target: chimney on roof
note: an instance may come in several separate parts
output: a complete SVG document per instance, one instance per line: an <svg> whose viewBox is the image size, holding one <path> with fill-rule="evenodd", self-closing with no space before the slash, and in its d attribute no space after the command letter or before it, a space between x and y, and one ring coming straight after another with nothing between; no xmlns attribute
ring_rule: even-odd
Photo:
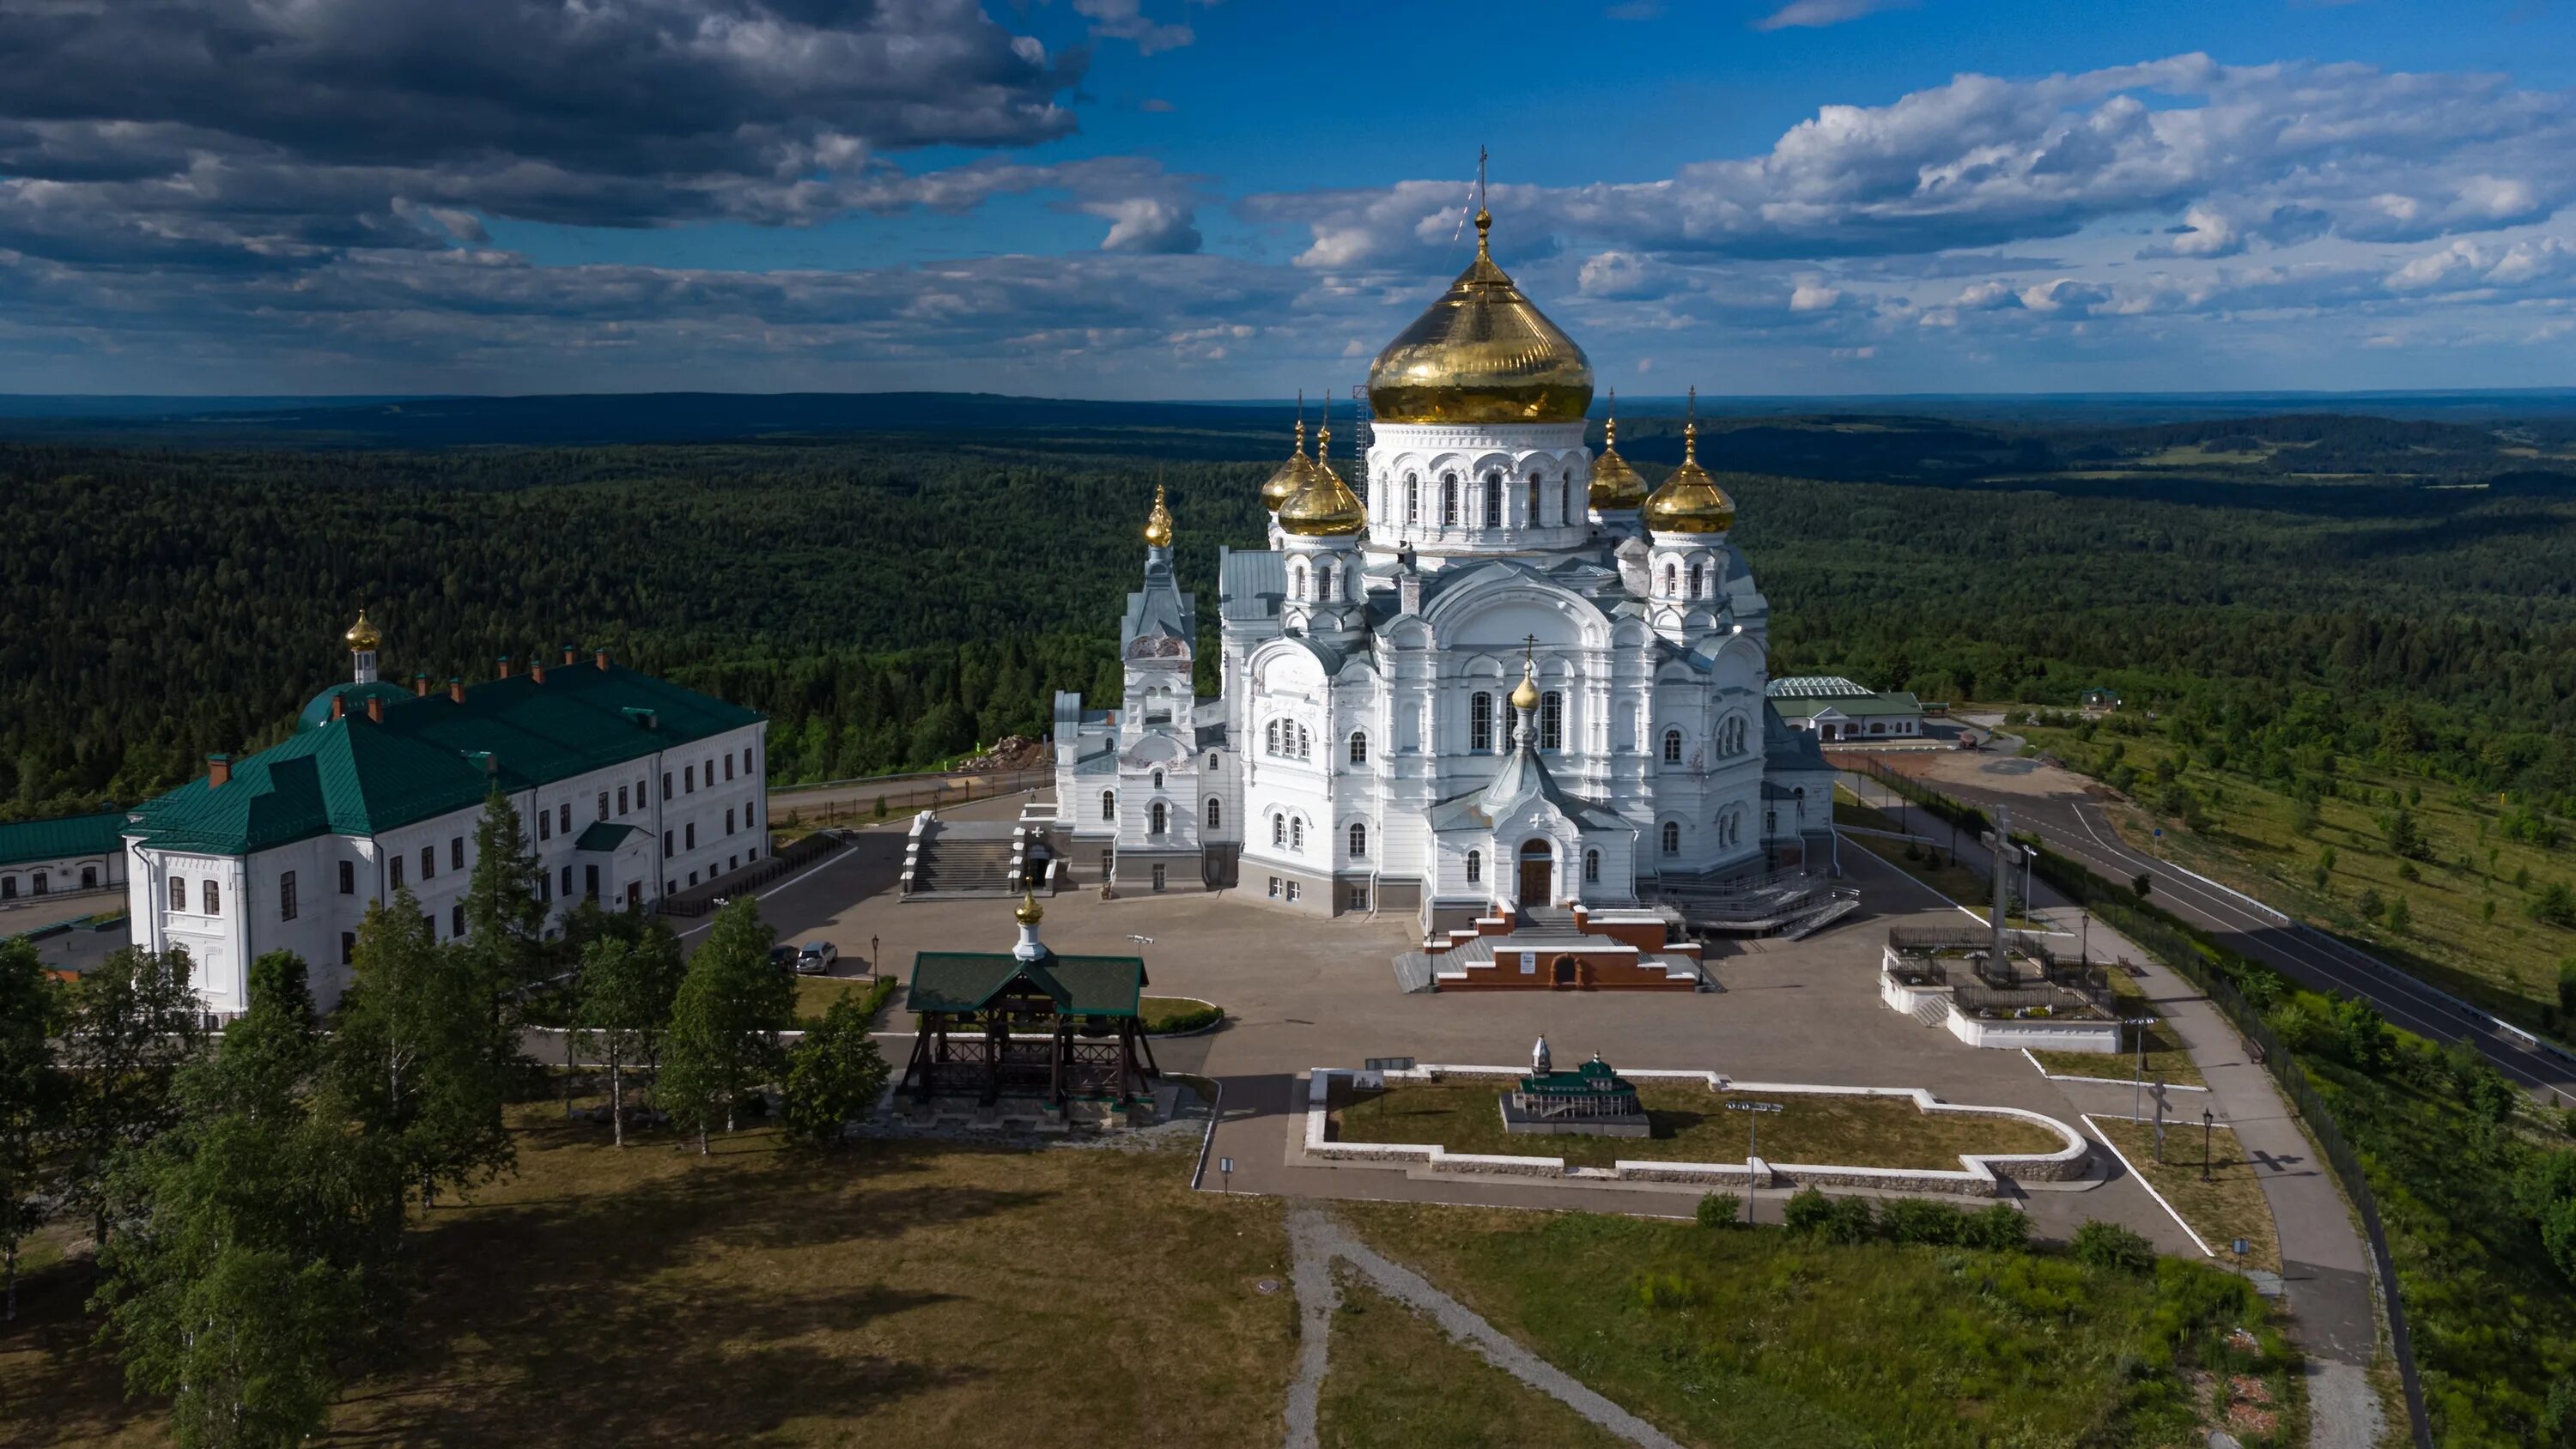
<svg viewBox="0 0 2576 1449"><path fill-rule="evenodd" d="M465 703L465 688L459 677L451 677L448 683L448 696L452 702L460 704Z"/></svg>
<svg viewBox="0 0 2576 1449"><path fill-rule="evenodd" d="M578 646L571 644L566 644L563 648L562 663L568 667L578 662Z"/></svg>
<svg viewBox="0 0 2576 1449"><path fill-rule="evenodd" d="M606 649L602 648L594 651L594 663L599 670L606 671L610 666L610 655Z"/></svg>
<svg viewBox="0 0 2576 1449"><path fill-rule="evenodd" d="M231 777L231 761L228 754L211 754L207 757L208 767L208 788L218 788L228 783Z"/></svg>
<svg viewBox="0 0 2576 1449"><path fill-rule="evenodd" d="M413 676L414 689L416 697L426 697L429 686L429 677L424 671Z"/></svg>
<svg viewBox="0 0 2576 1449"><path fill-rule="evenodd" d="M497 678L506 679L510 677L511 663L511 658L507 655L498 657L497 666Z"/></svg>
<svg viewBox="0 0 2576 1449"><path fill-rule="evenodd" d="M366 716L373 723L381 723L383 718L381 696L370 695L366 702Z"/></svg>
<svg viewBox="0 0 2576 1449"><path fill-rule="evenodd" d="M542 685L545 681L546 667L539 656L532 656L528 676L535 684Z"/></svg>
<svg viewBox="0 0 2576 1449"><path fill-rule="evenodd" d="M345 717L346 702L345 695L333 694L331 704L330 719L337 722Z"/></svg>

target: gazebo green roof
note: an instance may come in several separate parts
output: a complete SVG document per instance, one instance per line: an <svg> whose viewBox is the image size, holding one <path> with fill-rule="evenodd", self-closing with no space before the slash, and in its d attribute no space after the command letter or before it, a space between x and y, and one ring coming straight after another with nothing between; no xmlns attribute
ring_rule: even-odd
<svg viewBox="0 0 2576 1449"><path fill-rule="evenodd" d="M1523 1077L1518 1089L1525 1094L1547 1096L1575 1096L1634 1092L1634 1087L1597 1056L1572 1071L1559 1071Z"/></svg>
<svg viewBox="0 0 2576 1449"><path fill-rule="evenodd" d="M1015 981L1023 980L1053 1001L1060 1014L1135 1018L1147 976L1140 956L1068 956L1051 953L1026 963L1007 952L917 952L905 1008L914 1013L966 1013L980 1010Z"/></svg>

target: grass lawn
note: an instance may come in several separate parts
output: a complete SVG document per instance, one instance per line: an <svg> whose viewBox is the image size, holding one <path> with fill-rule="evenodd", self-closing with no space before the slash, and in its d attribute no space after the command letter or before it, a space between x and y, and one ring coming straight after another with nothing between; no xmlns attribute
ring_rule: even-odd
<svg viewBox="0 0 2576 1449"><path fill-rule="evenodd" d="M1447 1334L1435 1321L1380 1293L1345 1270L1340 1307L1333 1318L1326 1376L1320 1391L1318 1438L1327 1449L1608 1449L1622 1442L1557 1400L1523 1384Z"/></svg>
<svg viewBox="0 0 2576 1449"><path fill-rule="evenodd" d="M1847 843L1856 844L1956 904L1978 906L1987 903L1991 893L1985 877L1950 858L1945 852L1937 855L1928 848L1917 846L1919 859L1905 859L1906 842L1861 835L1844 836Z"/></svg>
<svg viewBox="0 0 2576 1449"><path fill-rule="evenodd" d="M1144 1028L1149 1033L1197 1030L1222 1018L1222 1009L1199 999L1175 997L1142 996L1138 1002Z"/></svg>
<svg viewBox="0 0 2576 1449"><path fill-rule="evenodd" d="M1722 1230L1593 1214L1515 1214L1474 1209L1365 1203L1340 1208L1365 1239L1461 1299L1554 1364L1682 1441L1727 1447L2169 1445L2201 1442L2208 1406L2191 1385L2202 1365L2254 1373L2276 1404L2294 1404L2291 1366L2261 1304L2239 1281L2196 1264L2167 1259L2151 1277L2088 1270L2064 1258L1874 1244L1839 1247L1773 1230ZM2254 1328L2268 1351L2232 1359L2220 1341L2239 1322Z"/></svg>
<svg viewBox="0 0 2576 1449"><path fill-rule="evenodd" d="M800 1025L817 1022L844 996L858 995L873 1018L898 988L898 983L891 977L876 981L863 977L798 976L796 980L796 1016Z"/></svg>
<svg viewBox="0 0 2576 1449"><path fill-rule="evenodd" d="M2240 1236L2252 1244L2244 1264L2277 1271L2281 1266L2274 1220L2251 1163L2242 1155L2234 1132L2222 1127L2208 1133L2211 1181L2201 1181L2202 1130L2197 1120L2169 1119L2164 1164L2154 1161L2152 1123L2095 1115L2091 1121L2220 1256L2219 1262L2234 1264L2228 1245Z"/></svg>
<svg viewBox="0 0 2576 1449"><path fill-rule="evenodd" d="M652 1134L620 1153L595 1124L566 1124L556 1103L513 1109L520 1171L464 1205L430 1212L411 1238L425 1289L387 1362L350 1387L320 1443L341 1445L952 1444L1002 1431L1016 1445L1275 1442L1294 1352L1293 1294L1259 1295L1257 1280L1285 1277L1286 1244L1276 1201L1189 1193L1194 1132L1153 1150L1012 1150L931 1142L867 1143L823 1161L787 1151L767 1129L720 1136L706 1159ZM74 1315L86 1287L75 1270L57 1270L34 1288L20 1320L0 1336L0 1443L167 1443L157 1407L122 1403L114 1362L86 1342L95 1325Z"/></svg>
<svg viewBox="0 0 2576 1449"><path fill-rule="evenodd" d="M1381 1092L1352 1094L1336 1079L1336 1140L1351 1142L1430 1143L1461 1153L1559 1157L1576 1166L1607 1166L1622 1158L1735 1163L1745 1161L1747 1126L1754 1114L1726 1110L1731 1096L1694 1085L1641 1083L1638 1089L1654 1134L1644 1139L1504 1133L1498 1104L1510 1081L1489 1078L1406 1084ZM1961 1153L2029 1153L2055 1151L2061 1144L2053 1133L2033 1123L2010 1117L1923 1114L1908 1099L1781 1096L1784 1112L1760 1114L1758 1153L1768 1161L1957 1170Z"/></svg>
<svg viewBox="0 0 2576 1449"><path fill-rule="evenodd" d="M2126 745L2122 762L2141 775L2130 788L2141 802L2157 801L2163 790L2151 773L2161 761L2180 764L2179 783L2201 801L2210 827L2196 831L2142 806L2112 805L2107 811L2132 846L2169 858L2338 934L2432 982L2531 1027L2542 1027L2541 1009L2555 1004L2557 961L2576 955L2576 931L2535 921L2523 906L2548 883L2576 880L2566 846L2554 850L2503 838L2496 800L2383 770L2350 755L2337 760L2337 794L2320 800L2315 827L2301 834L2294 801L2273 783L2190 759L2163 738L2121 739L2105 731L2086 743L2067 730L2031 727L2031 741L2078 768L2104 768L2112 743ZM2407 861L2388 850L2381 821L2412 789L2422 793L2410 810L2425 839L2429 858ZM2385 906L2403 897L2410 917L2403 930L2389 926ZM2368 919L2359 908L2365 889L2379 896L2383 914ZM2315 876L2327 847L2334 855L2321 889Z"/></svg>
<svg viewBox="0 0 2576 1449"><path fill-rule="evenodd" d="M2124 1036L2124 1050L2116 1056L2089 1053L2034 1051L2032 1055L2048 1073L2103 1078L2126 1082L2142 1077L2150 1083L2160 1078L2170 1085L2205 1086L2205 1079L2170 1024L2160 1019L2146 1029L2146 1048L2142 1073L2135 1035ZM2129 1019L2155 1013L2139 984L2114 966L2108 972L2120 1016Z"/></svg>

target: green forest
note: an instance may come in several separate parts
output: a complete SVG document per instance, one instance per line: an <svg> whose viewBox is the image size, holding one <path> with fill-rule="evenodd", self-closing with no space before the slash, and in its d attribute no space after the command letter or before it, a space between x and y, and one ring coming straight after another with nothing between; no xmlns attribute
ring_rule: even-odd
<svg viewBox="0 0 2576 1449"><path fill-rule="evenodd" d="M338 637L362 604L385 631L388 674L486 679L500 657L588 647L768 712L777 781L834 779L930 765L1012 732L1042 733L1054 689L1112 692L1115 618L1141 567L1140 525L1158 479L1179 519L1178 565L1212 626L1218 545L1260 546L1259 482L1285 451L1286 436L1219 410L1195 426L1164 411L1131 426L985 428L623 446L454 445L431 449L0 442L0 810L22 815L138 799L189 776L207 752L252 749L283 736L302 702L348 668ZM2426 775L2575 814L2576 477L2561 423L2484 426L2304 416L2095 429L1881 417L1714 420L1702 447L1741 509L1736 538L1773 605L1774 672L1832 671L1937 699L2063 704L2102 684L2147 707L2183 710L2284 776L2366 752ZM1677 418L1623 421L1623 450L1653 479L1679 457Z"/></svg>

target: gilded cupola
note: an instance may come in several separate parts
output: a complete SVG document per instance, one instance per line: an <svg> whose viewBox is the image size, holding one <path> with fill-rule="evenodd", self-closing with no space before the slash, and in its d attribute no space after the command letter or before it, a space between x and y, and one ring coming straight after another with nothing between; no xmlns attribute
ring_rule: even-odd
<svg viewBox="0 0 2576 1449"><path fill-rule="evenodd" d="M1652 532L1711 534L1728 532L1735 520L1735 506L1696 459L1696 415L1685 426L1685 459L1647 499L1642 512L1645 525Z"/></svg>
<svg viewBox="0 0 2576 1449"><path fill-rule="evenodd" d="M344 633L344 641L351 651L377 651L382 640L379 631L367 618L363 607L357 621Z"/></svg>
<svg viewBox="0 0 2576 1449"><path fill-rule="evenodd" d="M1304 485L1277 509L1278 524L1285 533L1306 537L1350 536L1361 532L1368 522L1365 505L1330 466L1328 450L1331 435L1328 421L1318 429L1317 456L1309 462L1313 472Z"/></svg>
<svg viewBox="0 0 2576 1449"><path fill-rule="evenodd" d="M1584 351L1540 311L1493 260L1489 250L1490 213L1480 208L1475 218L1478 235L1476 257L1450 288L1376 357L1369 376L1370 401L1377 422L1400 424L1507 423L1560 423L1581 421L1593 397L1594 375Z"/></svg>
<svg viewBox="0 0 2576 1449"><path fill-rule="evenodd" d="M1306 454L1301 392L1300 399L1300 415L1297 419L1291 456L1277 468L1260 489L1264 508L1275 513L1308 482L1313 473L1313 462Z"/></svg>
<svg viewBox="0 0 2576 1449"><path fill-rule="evenodd" d="M1171 547L1174 535L1174 520L1167 506L1164 486L1158 481L1153 505L1143 532L1144 541L1151 547L1164 550Z"/></svg>
<svg viewBox="0 0 2576 1449"><path fill-rule="evenodd" d="M1603 450L1593 461L1587 501L1592 509L1605 511L1637 509L1644 502L1649 491L1644 479L1616 452L1615 390L1611 395L1612 412L1605 422L1605 440Z"/></svg>

